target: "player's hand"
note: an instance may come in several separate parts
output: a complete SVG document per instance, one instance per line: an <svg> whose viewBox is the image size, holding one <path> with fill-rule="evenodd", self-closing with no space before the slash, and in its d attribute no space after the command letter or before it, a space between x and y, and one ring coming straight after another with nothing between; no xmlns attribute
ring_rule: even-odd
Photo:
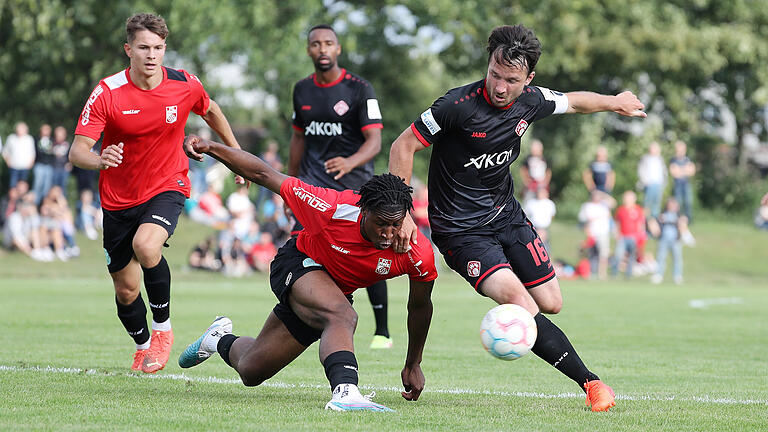
<svg viewBox="0 0 768 432"><path fill-rule="evenodd" d="M334 175L334 180L338 180L355 168L355 167L347 158L338 156L328 160L324 164L326 173L330 174L335 172L339 172L335 177Z"/></svg>
<svg viewBox="0 0 768 432"><path fill-rule="evenodd" d="M250 187L251 182L243 177L239 175L235 175L234 180L235 180L235 184L240 185L245 185L247 189L248 188Z"/></svg>
<svg viewBox="0 0 768 432"><path fill-rule="evenodd" d="M115 145L110 145L102 150L100 157L99 170L105 170L111 167L116 167L122 163L123 157L123 149L124 143L120 142L119 144Z"/></svg>
<svg viewBox="0 0 768 432"><path fill-rule="evenodd" d="M402 397L410 401L417 401L425 386L425 378L419 364L415 365L411 366L406 365L401 372L401 376L404 388L404 391L401 392Z"/></svg>
<svg viewBox="0 0 768 432"><path fill-rule="evenodd" d="M203 153L206 153L209 149L209 145L207 141L196 135L190 133L185 139L183 143L183 148L187 156L191 158L200 162L203 161Z"/></svg>
<svg viewBox="0 0 768 432"><path fill-rule="evenodd" d="M418 229L409 212L407 213L397 234L395 235L392 246L395 253L406 253L408 250L411 242L417 244Z"/></svg>
<svg viewBox="0 0 768 432"><path fill-rule="evenodd" d="M613 110L618 114L631 117L647 117L647 115L644 111L645 105L630 91L625 91L615 96L617 107Z"/></svg>

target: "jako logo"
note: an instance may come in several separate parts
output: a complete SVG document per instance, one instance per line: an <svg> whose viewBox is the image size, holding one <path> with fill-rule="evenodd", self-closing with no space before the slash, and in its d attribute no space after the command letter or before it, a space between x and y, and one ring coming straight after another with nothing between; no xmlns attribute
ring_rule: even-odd
<svg viewBox="0 0 768 432"><path fill-rule="evenodd" d="M473 132L471 136L473 138L486 138L486 133L484 132Z"/></svg>
<svg viewBox="0 0 768 432"><path fill-rule="evenodd" d="M83 111L82 114L81 124L84 126L88 125L92 106L95 101L98 97L104 91L100 84L93 91L88 99Z"/></svg>
<svg viewBox="0 0 768 432"><path fill-rule="evenodd" d="M342 134L342 127L341 123L320 122L312 121L306 129L305 131L305 135L332 136L337 136Z"/></svg>
<svg viewBox="0 0 768 432"><path fill-rule="evenodd" d="M302 201L306 202L310 206L322 212L324 212L330 208L330 204L319 198L314 195L301 187L294 187L293 190L296 196Z"/></svg>

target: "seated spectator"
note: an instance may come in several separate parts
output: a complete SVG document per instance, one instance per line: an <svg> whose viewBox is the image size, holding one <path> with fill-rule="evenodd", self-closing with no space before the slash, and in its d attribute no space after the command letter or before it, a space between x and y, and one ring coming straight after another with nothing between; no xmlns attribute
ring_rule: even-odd
<svg viewBox="0 0 768 432"><path fill-rule="evenodd" d="M637 197L633 191L625 191L622 197L622 205L617 208L615 217L618 229L617 234L616 248L612 268L612 275L617 275L621 264L625 262L625 254L628 254L625 266L625 274L627 279L633 275L633 266L637 259L638 241L645 236L645 218L643 208L636 203Z"/></svg>
<svg viewBox="0 0 768 432"><path fill-rule="evenodd" d="M192 207L189 212L190 218L199 223L209 226L223 228L230 217L229 210L224 206L220 196L213 185L208 185L205 191L197 197L197 205Z"/></svg>
<svg viewBox="0 0 768 432"><path fill-rule="evenodd" d="M97 230L101 230L103 222L103 213L100 207L96 207L93 201L93 192L89 189L83 189L80 195L79 225L89 239L94 240L98 239L98 234Z"/></svg>
<svg viewBox="0 0 768 432"><path fill-rule="evenodd" d="M236 236L242 238L247 232L251 224L251 221L255 219L255 206L251 201L248 194L248 190L246 186L240 186L236 191L229 195L226 202L226 206L230 214L232 224L230 225Z"/></svg>
<svg viewBox="0 0 768 432"><path fill-rule="evenodd" d="M241 277L251 273L251 268L247 261L247 252L244 250L242 242L239 238L235 237L232 242L231 247L226 251L222 250L221 257L222 267L222 271L226 276L235 277Z"/></svg>
<svg viewBox="0 0 768 432"><path fill-rule="evenodd" d="M15 186L10 188L7 195L0 198L0 228L4 227L7 220L10 215L15 211L20 197L18 184Z"/></svg>
<svg viewBox="0 0 768 432"><path fill-rule="evenodd" d="M541 188L536 191L536 195L532 198L524 202L524 212L531 222L544 243L545 247L549 252L550 248L548 238L548 229L556 213L556 207L554 202L549 199L549 192L546 188Z"/></svg>
<svg viewBox="0 0 768 432"><path fill-rule="evenodd" d="M51 188L48 194L43 200L41 207L41 216L43 212L42 207L48 207L49 212L47 216L51 218L52 229L60 231L63 238L66 243L64 244L65 250L64 252L67 257L74 257L79 256L80 252L75 240L75 230L73 213L61 188L56 185Z"/></svg>
<svg viewBox="0 0 768 432"><path fill-rule="evenodd" d="M40 237L40 218L38 214L33 200L21 200L14 211L8 216L3 232L3 244L5 248L12 251L17 250L27 255L37 261L52 261L54 256L51 250L43 247Z"/></svg>
<svg viewBox="0 0 768 432"><path fill-rule="evenodd" d="M249 260L253 267L258 271L264 273L269 273L269 267L272 260L277 253L277 249L274 245L272 235L268 232L262 232L259 243L253 245L248 254Z"/></svg>
<svg viewBox="0 0 768 432"><path fill-rule="evenodd" d="M210 236L196 245L196 246L191 252L188 259L189 266L192 268L213 271L219 271L222 265L220 260L216 258L215 249L215 236Z"/></svg>
<svg viewBox="0 0 768 432"><path fill-rule="evenodd" d="M607 275L607 271L608 259L610 255L610 242L611 220L610 210L612 199L605 193L596 189L591 192L590 200L581 206L578 216L578 220L583 224L586 237L594 241L597 252L597 261L596 266L593 266L592 273L597 275L598 279L605 279Z"/></svg>

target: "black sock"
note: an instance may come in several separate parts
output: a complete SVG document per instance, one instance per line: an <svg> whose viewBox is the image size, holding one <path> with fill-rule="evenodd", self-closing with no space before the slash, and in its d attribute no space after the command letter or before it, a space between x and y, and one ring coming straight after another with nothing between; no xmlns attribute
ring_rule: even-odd
<svg viewBox="0 0 768 432"><path fill-rule="evenodd" d="M330 383L332 392L338 384L358 384L358 365L354 353L347 351L337 351L327 356L323 363L327 377Z"/></svg>
<svg viewBox="0 0 768 432"><path fill-rule="evenodd" d="M149 303L153 316L153 320L157 323L162 323L169 319L170 310L169 309L171 276L169 267L164 257L161 257L159 262L154 268L148 268L142 267L144 276L144 284L147 292Z"/></svg>
<svg viewBox="0 0 768 432"><path fill-rule="evenodd" d="M366 288L374 314L376 329L374 334L389 337L387 313L388 300L387 295L387 286L386 281L381 280Z"/></svg>
<svg viewBox="0 0 768 432"><path fill-rule="evenodd" d="M145 344L149 339L150 335L146 319L146 308L140 293L137 298L129 305L122 305L115 296L117 308L117 314L124 327L128 333L134 340L137 345Z"/></svg>
<svg viewBox="0 0 768 432"><path fill-rule="evenodd" d="M598 380L599 377L587 369L564 333L553 323L540 312L534 318L538 328L538 334L536 342L532 348L532 352L553 366L565 375L574 380L584 391L583 386L586 381Z"/></svg>
<svg viewBox="0 0 768 432"><path fill-rule="evenodd" d="M230 361L229 354L231 347L238 337L232 334L226 334L220 338L217 344L217 351L228 366L233 367Z"/></svg>

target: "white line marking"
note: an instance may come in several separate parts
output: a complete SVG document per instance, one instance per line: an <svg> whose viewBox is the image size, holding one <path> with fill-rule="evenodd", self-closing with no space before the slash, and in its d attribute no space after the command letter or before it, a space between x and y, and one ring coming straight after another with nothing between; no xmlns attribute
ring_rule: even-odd
<svg viewBox="0 0 768 432"><path fill-rule="evenodd" d="M0 372L35 372L73 374L83 374L87 376L117 376L141 379L158 379L177 380L204 383L227 384L241 384L240 379L228 379L210 376L204 377L188 376L184 374L164 374L158 375L140 374L129 372L112 372L104 370L45 366L18 366L0 365ZM768 400L748 399L719 398L708 396L691 396L687 397L639 395L616 395L616 400L635 401L670 401L693 402L732 405L768 405ZM484 395L510 397L520 397L544 399L551 399L584 398L584 393L567 393L549 394L530 392L507 392L453 388L445 389L436 389L428 388L427 393L447 394ZM271 381L260 384L264 387L279 388L301 388L328 389L328 384L288 383L277 381ZM380 387L361 385L360 388L366 390L399 392L403 390L398 387Z"/></svg>
<svg viewBox="0 0 768 432"><path fill-rule="evenodd" d="M717 298L697 299L693 299L689 301L689 305L691 308L704 309L714 305L737 305L743 304L743 298L737 297L728 297L726 298Z"/></svg>

